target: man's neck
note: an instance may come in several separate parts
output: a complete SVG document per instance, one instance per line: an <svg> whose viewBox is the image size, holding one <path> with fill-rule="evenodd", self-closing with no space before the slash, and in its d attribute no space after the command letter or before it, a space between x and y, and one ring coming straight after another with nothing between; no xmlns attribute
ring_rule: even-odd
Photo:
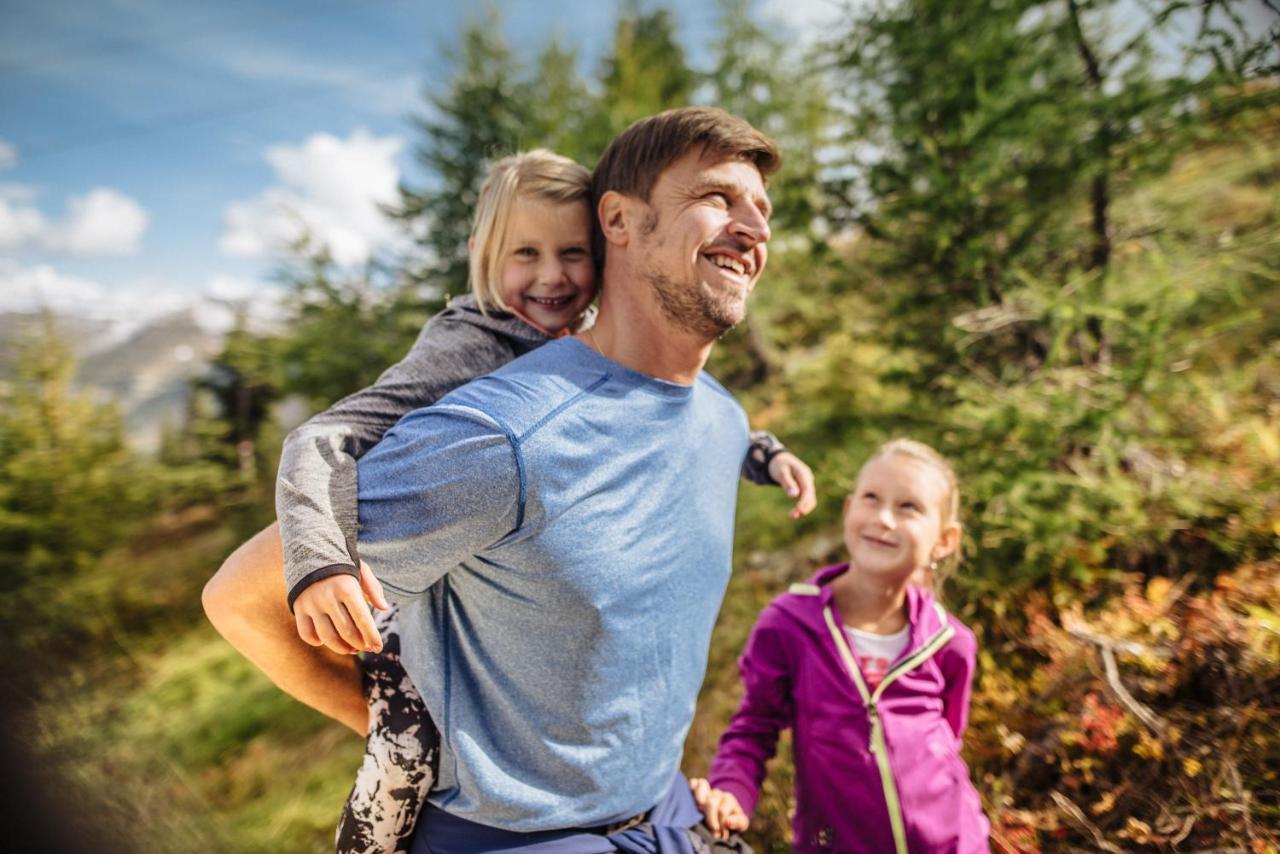
<svg viewBox="0 0 1280 854"><path fill-rule="evenodd" d="M714 342L682 328L665 315L647 287L637 282L621 282L615 279L616 284L608 284L602 289L598 316L593 329L579 337L607 358L645 375L670 382L691 385L705 364Z"/></svg>

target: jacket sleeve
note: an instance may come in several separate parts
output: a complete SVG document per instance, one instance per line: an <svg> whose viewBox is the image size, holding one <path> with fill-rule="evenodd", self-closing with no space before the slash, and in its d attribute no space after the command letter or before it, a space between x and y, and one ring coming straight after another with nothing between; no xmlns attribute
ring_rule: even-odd
<svg viewBox="0 0 1280 854"><path fill-rule="evenodd" d="M285 441L276 486L276 508L284 554L286 588L290 591L289 606L303 589L322 579L340 573L355 575L359 560L357 549L357 461L406 413L431 404L455 388L480 375L495 370L515 355L510 345L491 332L442 315L430 321L404 359L387 370L374 385L346 397L291 432Z"/></svg>
<svg viewBox="0 0 1280 854"><path fill-rule="evenodd" d="M751 431L750 436L750 443L741 471L741 476L750 482L759 485L771 485L776 483L768 471L769 464L776 455L787 450L784 444L768 431Z"/></svg>
<svg viewBox="0 0 1280 854"><path fill-rule="evenodd" d="M970 630L952 618L952 623L956 630L955 636L947 646L940 662L945 682L943 692L944 715L958 741L967 727L972 684L976 667L977 640Z"/></svg>
<svg viewBox="0 0 1280 854"><path fill-rule="evenodd" d="M766 764L775 754L778 735L793 721L792 670L783 635L776 626L771 625L771 608L766 610L752 632L738 665L745 693L720 742L707 779L712 787L732 792L748 816L754 811L766 771Z"/></svg>

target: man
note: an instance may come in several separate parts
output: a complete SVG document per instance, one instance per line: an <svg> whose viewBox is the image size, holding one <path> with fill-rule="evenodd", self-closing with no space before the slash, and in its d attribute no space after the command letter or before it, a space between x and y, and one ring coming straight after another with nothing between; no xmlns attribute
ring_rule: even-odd
<svg viewBox="0 0 1280 854"><path fill-rule="evenodd" d="M714 341L744 316L746 299L765 265L770 205L764 184L780 160L775 145L744 122L718 110L689 107L639 121L609 145L592 180L605 268L598 320L590 332L551 343L404 419L360 463L361 554L400 605L404 662L443 735L439 782L414 850L610 850L627 846L625 825L644 815L650 835L690 851L688 828L699 820L677 768L705 666L710 633L728 579L738 470L747 446L746 416L727 393L701 371Z"/></svg>

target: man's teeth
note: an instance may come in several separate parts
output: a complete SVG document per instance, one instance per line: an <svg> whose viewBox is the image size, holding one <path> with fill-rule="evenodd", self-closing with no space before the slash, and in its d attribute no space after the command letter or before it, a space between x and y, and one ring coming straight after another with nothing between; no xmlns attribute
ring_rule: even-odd
<svg viewBox="0 0 1280 854"><path fill-rule="evenodd" d="M745 265L735 259L721 255L713 255L708 258L716 265L723 268L728 269L740 275L745 274L746 270Z"/></svg>

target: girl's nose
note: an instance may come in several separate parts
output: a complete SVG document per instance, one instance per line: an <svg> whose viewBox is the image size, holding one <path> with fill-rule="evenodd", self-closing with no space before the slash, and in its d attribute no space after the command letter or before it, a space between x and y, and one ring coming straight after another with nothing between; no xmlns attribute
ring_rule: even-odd
<svg viewBox="0 0 1280 854"><path fill-rule="evenodd" d="M551 285L558 284L564 280L566 276L565 266L557 259L548 259L540 265L539 272L539 277L544 284Z"/></svg>
<svg viewBox="0 0 1280 854"><path fill-rule="evenodd" d="M896 521L892 509L888 506L884 506L879 509L878 519L883 526L888 529L892 529L896 527Z"/></svg>

